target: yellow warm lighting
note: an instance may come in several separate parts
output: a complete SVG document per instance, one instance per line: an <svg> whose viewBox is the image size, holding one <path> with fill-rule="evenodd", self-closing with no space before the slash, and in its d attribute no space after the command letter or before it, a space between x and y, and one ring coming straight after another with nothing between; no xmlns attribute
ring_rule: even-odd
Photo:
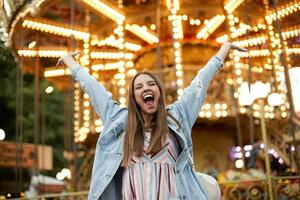
<svg viewBox="0 0 300 200"><path fill-rule="evenodd" d="M81 1L90 7L96 10L102 14L106 16L119 24L123 22L126 18L117 8L113 8L112 6L109 6L102 1L98 0L79 0Z"/></svg>
<svg viewBox="0 0 300 200"><path fill-rule="evenodd" d="M169 10L174 9L177 11L180 9L180 5L179 0L166 0L167 9Z"/></svg>
<svg viewBox="0 0 300 200"><path fill-rule="evenodd" d="M279 8L277 10L277 14L276 14L276 10L270 12L266 17L267 20L270 21L275 21L276 19L276 15L278 19L281 19L294 13L300 10L300 2L296 2L294 3L287 3Z"/></svg>
<svg viewBox="0 0 300 200"><path fill-rule="evenodd" d="M176 15L172 15L172 22L173 34L173 38L176 39L182 39L183 37L182 21L181 18L180 18Z"/></svg>
<svg viewBox="0 0 300 200"><path fill-rule="evenodd" d="M118 61L120 62L110 63L96 65L92 65L92 69L95 71L104 70L114 70L124 66L125 65L124 61Z"/></svg>
<svg viewBox="0 0 300 200"><path fill-rule="evenodd" d="M47 78L53 77L62 76L70 75L71 71L67 68L66 69L62 68L60 69L56 69L56 67L50 67L52 68L48 67L50 68L46 68L44 72L44 77Z"/></svg>
<svg viewBox="0 0 300 200"><path fill-rule="evenodd" d="M35 19L25 18L22 24L23 27L34 30L62 36L67 37L73 36L76 38L74 39L84 40L88 39L90 37L90 33L82 31L84 29L82 28L76 27L76 29L71 29L73 28L69 25L64 24L55 22L55 23L49 20L41 19L33 18Z"/></svg>
<svg viewBox="0 0 300 200"><path fill-rule="evenodd" d="M223 42L228 41L228 35L224 34L226 35L223 35L217 38L216 41L219 43L225 43Z"/></svg>
<svg viewBox="0 0 300 200"><path fill-rule="evenodd" d="M227 12L229 13L233 13L234 10L242 3L243 3L244 0L228 0L225 5L224 7Z"/></svg>
<svg viewBox="0 0 300 200"><path fill-rule="evenodd" d="M124 47L125 45L125 49L132 51L136 51L134 52L141 50L142 48L142 46L138 44L129 42L125 42Z"/></svg>
<svg viewBox="0 0 300 200"><path fill-rule="evenodd" d="M286 52L288 55L293 54L299 55L300 53L300 48L288 48L287 47Z"/></svg>
<svg viewBox="0 0 300 200"><path fill-rule="evenodd" d="M133 54L131 53L115 52L91 52L91 58L94 59L123 59L125 57L133 57Z"/></svg>
<svg viewBox="0 0 300 200"><path fill-rule="evenodd" d="M123 49L123 46L124 46L126 50L133 51L135 52L141 50L142 48L142 46L138 44L129 42L125 42L124 45L121 44L123 43L119 41L114 35L111 35L102 40L98 40L96 37L91 40L91 45L94 46L96 45L100 47L105 46L109 46L114 47L119 49Z"/></svg>
<svg viewBox="0 0 300 200"><path fill-rule="evenodd" d="M299 36L300 34L300 26L297 26L289 28L289 30L284 30L282 33L283 39L286 39Z"/></svg>
<svg viewBox="0 0 300 200"><path fill-rule="evenodd" d="M242 47L247 47L261 45L261 44L266 42L266 37L264 36L258 36L260 37L250 38L245 40L235 41L234 40L234 44L235 44Z"/></svg>
<svg viewBox="0 0 300 200"><path fill-rule="evenodd" d="M205 23L205 27L204 27L198 32L197 37L197 38L202 39L200 38L206 39L208 38L210 34L211 34L224 22L225 18L225 16L223 15L216 15L216 16L209 20L204 22Z"/></svg>
<svg viewBox="0 0 300 200"><path fill-rule="evenodd" d="M130 25L127 24L125 27L125 29L131 32L142 39L150 44L158 43L159 40L157 34L153 32L148 30L146 27L142 27L138 25L134 24Z"/></svg>
<svg viewBox="0 0 300 200"><path fill-rule="evenodd" d="M63 48L58 48L56 51L55 49L39 48L39 50L22 49L18 50L18 55L24 57L34 57L39 56L37 57L52 58L57 58L61 57L65 55L67 55L68 51L66 50L58 50Z"/></svg>
<svg viewBox="0 0 300 200"><path fill-rule="evenodd" d="M36 45L36 41L34 41L32 42L28 45L29 50L30 49L31 49L35 47Z"/></svg>
<svg viewBox="0 0 300 200"><path fill-rule="evenodd" d="M263 49L259 50L250 50L247 52L238 52L239 57L263 57L268 56L270 55L270 51L267 49Z"/></svg>

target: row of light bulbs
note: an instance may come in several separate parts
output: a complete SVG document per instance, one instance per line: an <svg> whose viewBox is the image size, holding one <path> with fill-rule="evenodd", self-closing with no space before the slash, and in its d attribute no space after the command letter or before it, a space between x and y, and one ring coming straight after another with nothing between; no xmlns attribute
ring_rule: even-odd
<svg viewBox="0 0 300 200"><path fill-rule="evenodd" d="M65 68L57 69L53 67L49 68L51 67L47 68L44 72L44 77L47 78L55 77L60 76L66 76L71 74L71 72L69 68Z"/></svg>
<svg viewBox="0 0 300 200"><path fill-rule="evenodd" d="M125 58L128 59L133 59L133 55L132 53L116 52L91 52L91 54L90 54L92 59L108 59L117 60Z"/></svg>
<svg viewBox="0 0 300 200"><path fill-rule="evenodd" d="M227 3L226 2L224 8L229 14L233 13L233 12L240 4L244 2L244 0L228 0Z"/></svg>
<svg viewBox="0 0 300 200"><path fill-rule="evenodd" d="M159 38L158 38L157 34L147 29L147 27L143 27L136 24L130 24L132 25L127 24L126 26L125 24L125 29L131 32L148 43L150 44L154 44L159 42Z"/></svg>
<svg viewBox="0 0 300 200"><path fill-rule="evenodd" d="M122 107L126 107L126 87L125 89L126 81L126 73L125 75L126 67L126 62L134 58L133 57L133 55L131 54L126 53L122 54L124 55L121 59L124 63L124 65L119 67L118 70L118 71L122 76L119 81L123 84L120 84L119 87L119 98L120 106ZM119 22L117 29L118 30L116 33L118 37L118 40L122 42L122 45L124 45L124 25L120 23ZM132 56L125 56L127 55L132 55Z"/></svg>
<svg viewBox="0 0 300 200"><path fill-rule="evenodd" d="M113 8L112 6L109 6L103 2L98 0L80 0L88 6L96 10L102 14L106 16L114 21L119 24L122 24L126 18L125 15L120 12L117 8Z"/></svg>
<svg viewBox="0 0 300 200"><path fill-rule="evenodd" d="M89 38L90 37L90 33L79 30L73 29L70 27L64 27L63 25L59 25L53 24L48 20L43 19L39 19L35 18L36 19L25 18L22 24L22 26L25 28L31 29L33 30L40 31L66 37L70 37L74 35L75 39L81 40L85 40Z"/></svg>
<svg viewBox="0 0 300 200"><path fill-rule="evenodd" d="M270 51L267 49L261 49L259 50L250 50L247 52L237 52L237 53L241 58L250 57L265 57L270 55Z"/></svg>
<svg viewBox="0 0 300 200"><path fill-rule="evenodd" d="M197 38L200 39L207 39L210 35L211 34L225 21L225 16L223 15L216 15L211 19L204 22L205 26L197 33Z"/></svg>
<svg viewBox="0 0 300 200"><path fill-rule="evenodd" d="M280 66L280 62L281 44L279 34L275 32L273 22L273 17L269 17L271 16L266 14L265 18L267 23L267 28L269 36L271 52L270 57L267 61L268 64L273 65L273 70L274 68L275 74L276 90L281 93L285 94L285 90L283 86L286 82L281 78L281 74L283 74L284 69ZM269 3L268 1L264 1L265 7L268 14L270 11L269 7ZM275 14L275 20L276 18L277 13L279 17L279 10L281 12L283 11L281 10L285 8L281 8L282 9L277 10L278 12L273 12L272 16ZM284 7L290 7L285 5Z"/></svg>
<svg viewBox="0 0 300 200"><path fill-rule="evenodd" d="M50 58L57 58L61 57L65 55L67 55L68 51L66 50L53 50L49 49L37 50L24 49L20 49L19 51L18 49L18 55L22 57L37 57Z"/></svg>
<svg viewBox="0 0 300 200"><path fill-rule="evenodd" d="M141 50L142 46L138 44L127 42L124 43L124 45L122 45L122 41L116 40L116 37L114 35L110 35L110 36L102 40L98 40L98 38L93 38L91 42L91 45L94 46L96 45L100 47L105 46L109 46L117 48L122 49L125 47L126 50L133 51L135 52Z"/></svg>
<svg viewBox="0 0 300 200"><path fill-rule="evenodd" d="M259 24L255 26L251 26L243 23L240 23L240 27L239 29L235 29L233 26L234 32L230 34L232 38L236 38L245 35L247 32L247 30L252 31L258 32L260 29L264 30L268 27L264 24ZM246 40L240 41L243 45L248 46L254 46L259 45L265 42L266 40L265 36L258 36L260 37L251 38ZM300 30L299 26L294 26L296 27L288 28L290 30L283 30L282 33L283 38L285 39L298 36L300 34ZM226 41L228 41L228 35L226 34L223 35L218 37L216 40L218 43L222 43ZM273 33L273 27L271 27L272 31Z"/></svg>
<svg viewBox="0 0 300 200"><path fill-rule="evenodd" d="M247 31L251 31L258 32L260 30L264 30L266 29L266 25L264 24L258 24L255 26L251 26L247 24L241 23L240 22L238 30L237 28L236 30L233 26L233 30L235 30L231 33L231 37L234 38L236 38L244 35L247 34Z"/></svg>
<svg viewBox="0 0 300 200"><path fill-rule="evenodd" d="M208 118L215 117L219 118L220 117L225 117L229 115L229 108L227 104L225 103L218 103L214 104L206 103L202 106L200 113L199 111L199 117L204 118L204 117ZM264 108L265 113L264 117L271 119L275 118L275 107L273 106L265 105ZM282 105L278 108L280 111L280 116L285 119L288 115L288 113L287 109L288 105ZM260 117L260 105L256 103L254 103L252 107L253 109L253 115L258 118ZM240 107L239 111L243 114L247 112L247 108L243 107Z"/></svg>
<svg viewBox="0 0 300 200"><path fill-rule="evenodd" d="M73 124L74 128L74 142L79 142L84 141L85 137L81 134L87 134L88 132L88 130L87 129L83 129L80 130L80 111L81 103L81 99L80 97L81 93L80 86L78 82L77 82L75 83L74 84L74 116L73 114L74 120Z"/></svg>
<svg viewBox="0 0 300 200"><path fill-rule="evenodd" d="M18 51L18 55L24 57L37 57L35 56L50 58L58 58L68 54L68 51L66 50L56 50L52 49L36 50L25 49L21 49L19 50ZM133 55L132 53L114 52L90 52L90 55L92 59L120 59L124 58L129 59L133 59ZM84 53L85 51L83 58L87 58L87 57L89 54L89 52L84 49ZM89 64L86 62L82 64L85 65ZM59 48L57 49L62 49L60 48Z"/></svg>
<svg viewBox="0 0 300 200"><path fill-rule="evenodd" d="M289 28L289 30L285 30L282 32L282 36L284 40L289 39L287 38L298 37L296 36L300 35L300 27L299 25L294 27Z"/></svg>
<svg viewBox="0 0 300 200"><path fill-rule="evenodd" d="M125 64L125 63L122 59L121 61L110 63L101 64L97 65L92 65L91 67L94 71L105 70L114 70L124 66Z"/></svg>
<svg viewBox="0 0 300 200"><path fill-rule="evenodd" d="M183 82L183 78L182 59L182 55L181 48L180 39L183 38L182 28L181 19L178 18L177 12L179 8L178 8L175 6L169 8L171 21L173 38L174 61L175 65L176 73L177 93L178 97L180 98L183 92L183 86L184 88Z"/></svg>
<svg viewBox="0 0 300 200"><path fill-rule="evenodd" d="M286 52L288 55L292 54L299 55L300 53L300 48L288 48L287 50L286 48Z"/></svg>
<svg viewBox="0 0 300 200"><path fill-rule="evenodd" d="M260 45L266 42L266 37L263 35L255 37L254 37L244 40L242 40L234 41L234 45L235 44L242 47L250 47Z"/></svg>
<svg viewBox="0 0 300 200"><path fill-rule="evenodd" d="M228 105L225 103L218 103L214 104L206 103L202 106L200 113L199 111L199 117L204 118L204 117L208 118L215 117L217 118L222 117L226 117L228 114Z"/></svg>
<svg viewBox="0 0 300 200"><path fill-rule="evenodd" d="M290 2L282 6L278 9L274 11L269 11L269 13L266 17L267 20L270 21L275 21L277 17L279 19L280 19L290 15L300 10L300 2L296 1L292 2Z"/></svg>

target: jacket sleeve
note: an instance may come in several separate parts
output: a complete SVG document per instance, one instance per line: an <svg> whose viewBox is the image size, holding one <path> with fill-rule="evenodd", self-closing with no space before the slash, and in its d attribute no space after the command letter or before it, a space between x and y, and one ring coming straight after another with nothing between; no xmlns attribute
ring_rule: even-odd
<svg viewBox="0 0 300 200"><path fill-rule="evenodd" d="M183 120L187 122L189 128L191 129L195 122L204 100L206 96L207 90L210 82L214 76L219 70L223 66L223 62L217 57L213 56L206 65L206 66L199 70L196 76L188 87L184 89L183 93L180 99L171 105L170 104L170 108L177 110L179 115L183 118Z"/></svg>
<svg viewBox="0 0 300 200"><path fill-rule="evenodd" d="M120 107L117 102L112 99L112 94L106 90L104 86L102 85L91 76L86 69L80 65L79 64L71 68L71 74L74 79L79 83L81 87L88 95L91 101L91 103L93 107L96 112L100 117L104 125L104 123L110 118L114 119L113 118L118 115L121 111L126 109Z"/></svg>

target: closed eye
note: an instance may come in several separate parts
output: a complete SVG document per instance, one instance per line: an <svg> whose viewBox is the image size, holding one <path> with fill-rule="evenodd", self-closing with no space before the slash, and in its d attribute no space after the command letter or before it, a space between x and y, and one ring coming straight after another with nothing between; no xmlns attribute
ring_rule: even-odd
<svg viewBox="0 0 300 200"><path fill-rule="evenodd" d="M152 81L150 82L148 82L149 87L150 86L152 86L156 85L156 82Z"/></svg>

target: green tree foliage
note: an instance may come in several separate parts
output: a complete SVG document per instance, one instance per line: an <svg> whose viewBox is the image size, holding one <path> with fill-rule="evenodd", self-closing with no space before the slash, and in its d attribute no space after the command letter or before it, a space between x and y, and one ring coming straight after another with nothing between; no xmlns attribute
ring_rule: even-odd
<svg viewBox="0 0 300 200"><path fill-rule="evenodd" d="M15 105L16 79L16 73L17 65L9 49L1 42L0 43L0 98L0 128L6 132L6 139L14 139L15 127L15 111L16 103Z"/></svg>
<svg viewBox="0 0 300 200"><path fill-rule="evenodd" d="M40 109L40 143L53 146L53 163L54 169L50 172L44 172L53 176L64 167L65 161L63 157L65 130L64 99L64 92L56 89L50 94L45 94L45 87L50 85L54 86L48 82L40 78L39 86L40 104L39 111ZM18 65L11 53L10 49L6 47L3 43L0 43L0 112L0 128L6 131L6 136L5 140L10 141L16 141L16 130L15 126L16 118L16 78ZM23 89L23 115L22 119L23 125L23 143L34 143L34 74L24 74ZM45 129L42 128L42 121L45 120ZM46 102L42 104L43 94Z"/></svg>

